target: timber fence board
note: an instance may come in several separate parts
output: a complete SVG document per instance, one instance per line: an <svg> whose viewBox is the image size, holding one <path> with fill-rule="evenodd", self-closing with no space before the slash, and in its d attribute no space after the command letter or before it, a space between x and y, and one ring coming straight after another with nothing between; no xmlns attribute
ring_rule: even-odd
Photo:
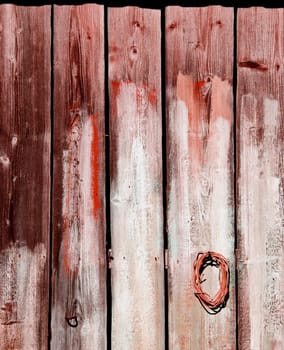
<svg viewBox="0 0 284 350"><path fill-rule="evenodd" d="M49 260L50 182L50 49L51 41L50 22L51 6L31 8L6 4L0 6L0 69L1 73L0 84L0 103L1 107L0 128L0 199L1 203L0 224L0 349L48 349Z"/></svg>
<svg viewBox="0 0 284 350"><path fill-rule="evenodd" d="M167 167L168 171L167 202L167 225L169 252L169 348L174 350L181 349L235 349L235 328L234 233L233 172L233 137L232 133L233 111L232 81L233 75L233 9L216 6L204 8L192 8L170 7L166 8L166 97L167 119ZM229 262L231 272L229 300L226 307L214 316L206 313L195 296L193 265L198 252L214 251L223 255ZM204 288L212 296L218 289L218 275L211 269L212 279L209 272L205 277L209 280Z"/></svg>
<svg viewBox="0 0 284 350"><path fill-rule="evenodd" d="M160 11L127 7L122 9L110 8L108 14L110 118L110 145L111 179L110 202L111 210L112 272L112 349L164 349L164 274L163 241L162 137L161 110L161 64Z"/></svg>
<svg viewBox="0 0 284 350"><path fill-rule="evenodd" d="M284 38L284 9L251 8L249 9L240 9L238 14L237 43L238 50L237 57L238 70L237 107L238 144L238 258L239 350L258 349L275 349L279 350L284 348L284 330L283 321L284 299L284 261L283 257L284 247L283 243L284 171L284 146L283 142L284 128L283 110L284 106L283 88L284 84L283 74Z"/></svg>
<svg viewBox="0 0 284 350"><path fill-rule="evenodd" d="M52 334L51 349L106 349L106 267L105 244L105 189L104 114L104 15L103 6L93 4L77 6L55 6L54 11L54 167L53 210L53 257L52 261L53 273L52 323L51 328Z"/></svg>

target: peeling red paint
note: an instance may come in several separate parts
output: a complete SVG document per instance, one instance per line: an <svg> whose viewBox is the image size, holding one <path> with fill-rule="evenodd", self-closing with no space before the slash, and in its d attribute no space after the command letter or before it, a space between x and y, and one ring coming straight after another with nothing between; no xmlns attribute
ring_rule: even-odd
<svg viewBox="0 0 284 350"><path fill-rule="evenodd" d="M114 98L118 98L116 97L118 96L120 92L120 88L121 82L119 81L111 81L112 90L114 95Z"/></svg>
<svg viewBox="0 0 284 350"><path fill-rule="evenodd" d="M155 88L152 88L148 93L148 99L150 103L154 106L156 105L157 101L157 93Z"/></svg>
<svg viewBox="0 0 284 350"><path fill-rule="evenodd" d="M99 137L99 132L97 123L98 117L99 116L89 116L92 121L93 135L92 139L91 152L91 164L92 174L91 189L92 193L93 209L93 213L96 218L98 211L101 207L99 191L99 176L100 172L99 165L100 156Z"/></svg>
<svg viewBox="0 0 284 350"><path fill-rule="evenodd" d="M198 90L204 86L205 82L205 80L200 80L202 81L198 81L194 83L195 87L195 91L196 90L199 92Z"/></svg>

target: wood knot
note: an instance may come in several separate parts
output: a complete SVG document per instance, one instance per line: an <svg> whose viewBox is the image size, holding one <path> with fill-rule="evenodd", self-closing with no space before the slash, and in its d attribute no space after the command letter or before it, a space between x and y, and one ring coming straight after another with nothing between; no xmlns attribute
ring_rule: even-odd
<svg viewBox="0 0 284 350"><path fill-rule="evenodd" d="M172 30L176 28L177 27L177 23L176 22L172 22L169 26L169 28L168 26L169 30Z"/></svg>
<svg viewBox="0 0 284 350"><path fill-rule="evenodd" d="M78 321L77 316L74 316L70 317L65 317L66 320L69 326L75 328L78 326Z"/></svg>
<svg viewBox="0 0 284 350"><path fill-rule="evenodd" d="M251 61L247 60L249 61L240 61L239 63L239 67L254 69L261 71L266 71L268 70L268 66L263 63L255 62L256 61Z"/></svg>
<svg viewBox="0 0 284 350"><path fill-rule="evenodd" d="M79 325L79 319L81 316L82 312L81 308L82 309L80 302L76 299L75 299L72 304L71 310L72 311L67 314L66 313L65 319L67 323L70 327L75 328Z"/></svg>
<svg viewBox="0 0 284 350"><path fill-rule="evenodd" d="M140 28L140 23L137 21L133 21L133 26L138 27L136 28Z"/></svg>
<svg viewBox="0 0 284 350"><path fill-rule="evenodd" d="M134 45L130 47L130 51L129 56L132 61L136 61L138 57L138 50L136 46Z"/></svg>

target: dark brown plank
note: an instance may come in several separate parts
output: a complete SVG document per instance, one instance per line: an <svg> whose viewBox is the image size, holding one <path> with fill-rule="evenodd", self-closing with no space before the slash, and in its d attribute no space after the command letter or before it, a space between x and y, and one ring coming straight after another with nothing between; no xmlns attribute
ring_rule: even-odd
<svg viewBox="0 0 284 350"><path fill-rule="evenodd" d="M0 262L0 349L47 349L48 323L49 232L50 162L50 18L51 6L35 7L22 7L11 5L0 5L0 103L1 107L0 130Z"/></svg>
<svg viewBox="0 0 284 350"><path fill-rule="evenodd" d="M52 342L51 349L106 349L106 272L105 249L105 213L104 132L104 27L103 6L91 4L79 6L55 6L54 19L54 184L53 193L54 197L53 254Z"/></svg>
<svg viewBox="0 0 284 350"><path fill-rule="evenodd" d="M110 123L111 171L111 218L112 252L113 256L112 271L112 349L133 349L138 350L147 349L164 350L164 281L163 242L162 179L161 76L160 11L130 7L123 8L110 8L108 14L109 52Z"/></svg>
<svg viewBox="0 0 284 350"><path fill-rule="evenodd" d="M234 245L233 161L233 139L232 135L233 115L232 81L233 55L233 8L212 7L192 8L170 7L166 8L166 72L167 144L167 225L169 249L169 348L173 350L236 349L235 331L236 324L235 320ZM231 273L230 277L229 298L225 308L215 315L208 315L195 296L194 281L194 262L198 253L212 251L222 255L228 260ZM207 267L200 278L207 281L201 285L212 299L219 288L219 270L213 267Z"/></svg>
<svg viewBox="0 0 284 350"><path fill-rule="evenodd" d="M239 329L239 350L260 349L268 349L279 350L284 349L284 329L283 322L284 300L284 227L283 223L284 201L284 71L283 59L284 55L284 9L251 8L238 10L238 27L237 31L238 63L237 113L238 133L238 243L239 257L238 261Z"/></svg>

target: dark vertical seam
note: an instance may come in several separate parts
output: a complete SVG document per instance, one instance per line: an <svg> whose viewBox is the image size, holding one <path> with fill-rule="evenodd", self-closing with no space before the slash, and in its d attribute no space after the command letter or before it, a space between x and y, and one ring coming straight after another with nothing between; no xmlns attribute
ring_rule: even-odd
<svg viewBox="0 0 284 350"><path fill-rule="evenodd" d="M111 350L111 342L112 320L112 302L111 279L111 271L108 265L109 260L108 253L111 248L111 231L110 208L110 147L109 134L110 130L109 125L109 105L108 82L108 11L107 0L104 6L104 45L105 67L105 73L104 77L105 81L105 197L106 233L106 248L107 284L107 330L106 328L107 336L107 350Z"/></svg>
<svg viewBox="0 0 284 350"><path fill-rule="evenodd" d="M166 67L166 63L165 56L166 58L165 45L165 7L162 7L161 12L161 84L162 124L162 161L163 201L163 227L164 249L164 253L168 248L167 223L167 142L166 113L166 86L165 81ZM165 343L165 350L169 350L169 336L168 313L168 272L167 268L164 268L164 311Z"/></svg>
<svg viewBox="0 0 284 350"><path fill-rule="evenodd" d="M238 188L237 184L238 178L238 155L237 136L238 138L237 131L237 113L236 115L237 109L237 11L237 7L234 7L234 40L233 63L233 101L234 101L233 105L234 121L233 125L234 125L233 131L234 153L234 180L233 178L234 184L234 223L235 243L234 241L235 257L236 261L235 266L235 294L236 316L236 349L238 349L238 335L239 337L238 330L238 270L237 266L238 262L238 228L237 224L238 214Z"/></svg>
<svg viewBox="0 0 284 350"><path fill-rule="evenodd" d="M53 235L53 174L54 166L53 162L54 144L54 113L53 109L54 101L53 95L54 87L54 71L53 67L54 63L54 5L51 5L50 24L50 87L50 206L49 213L50 217L49 224L50 225L49 229L49 274L48 279L49 283L48 308L48 349L51 349L51 343L52 331L51 326L52 310L52 269Z"/></svg>

